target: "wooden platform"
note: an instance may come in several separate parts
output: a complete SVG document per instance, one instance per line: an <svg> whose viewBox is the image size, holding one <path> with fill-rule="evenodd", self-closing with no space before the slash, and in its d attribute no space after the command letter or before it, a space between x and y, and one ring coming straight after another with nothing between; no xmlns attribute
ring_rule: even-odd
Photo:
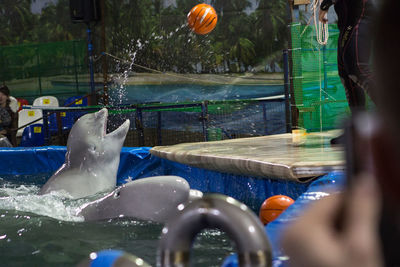
<svg viewBox="0 0 400 267"><path fill-rule="evenodd" d="M261 177L294 180L302 182L327 173L331 171L344 171L344 155L343 148L339 146L332 147L329 142L331 138L340 134L340 131L328 131L330 132L314 133L307 134L300 142L296 142L293 138L292 134L284 134L268 136L227 140L210 142L186 143L170 146L156 146L149 151L152 155L191 166L201 168L227 173L247 175Z"/></svg>

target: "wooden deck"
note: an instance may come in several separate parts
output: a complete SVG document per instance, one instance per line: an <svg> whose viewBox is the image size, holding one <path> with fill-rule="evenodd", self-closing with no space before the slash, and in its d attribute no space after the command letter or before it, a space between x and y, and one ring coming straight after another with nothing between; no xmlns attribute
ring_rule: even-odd
<svg viewBox="0 0 400 267"><path fill-rule="evenodd" d="M191 166L227 173L255 176L263 178L270 178L294 180L302 182L327 173L331 171L344 171L344 155L343 148L339 146L332 147L329 142L331 138L338 135L339 131L329 131L320 133L310 133L303 137L299 142L293 138L293 134L285 134L209 142L185 143L169 146L157 146L150 150L152 155Z"/></svg>

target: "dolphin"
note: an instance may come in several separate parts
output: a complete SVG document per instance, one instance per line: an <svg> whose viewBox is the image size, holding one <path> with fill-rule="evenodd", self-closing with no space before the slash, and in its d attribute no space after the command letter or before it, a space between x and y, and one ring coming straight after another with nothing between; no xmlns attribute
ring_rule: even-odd
<svg viewBox="0 0 400 267"><path fill-rule="evenodd" d="M177 176L155 176L153 177L143 178L132 181L122 185L104 197L84 205L77 211L77 216L83 216L86 221L104 220L108 219L126 217L142 220L147 220L160 223L164 223L170 218L174 216L178 213L178 206L202 197L202 192L197 190L191 190L189 184L184 178Z"/></svg>
<svg viewBox="0 0 400 267"><path fill-rule="evenodd" d="M86 114L78 119L73 126L69 134L67 144L67 150L64 163L50 178L41 189L39 194L45 194L54 191L65 191L73 198L81 198L96 194L96 193L115 189L116 183L116 177L120 159L120 153L127 133L129 129L130 121L126 120L119 128L110 133L106 134L106 129L108 113L107 109L104 108L95 113Z"/></svg>

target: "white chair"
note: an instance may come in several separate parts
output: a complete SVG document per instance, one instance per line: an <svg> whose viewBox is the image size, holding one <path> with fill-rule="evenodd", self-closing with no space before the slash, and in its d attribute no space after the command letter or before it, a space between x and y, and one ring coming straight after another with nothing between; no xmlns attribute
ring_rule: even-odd
<svg viewBox="0 0 400 267"><path fill-rule="evenodd" d="M10 108L14 113L18 111L19 107L17 99L12 96L9 96L10 102L9 107L10 105Z"/></svg>
<svg viewBox="0 0 400 267"><path fill-rule="evenodd" d="M58 107L59 105L58 99L56 97L52 96L42 96L37 98L33 101L33 105L31 106L38 107Z"/></svg>
<svg viewBox="0 0 400 267"><path fill-rule="evenodd" d="M41 109L22 109L18 114L18 128L31 122L43 117L43 113ZM25 127L23 128L22 128L17 131L17 135L18 137L22 136L23 131ZM43 124L43 119L42 119L34 123L39 123Z"/></svg>

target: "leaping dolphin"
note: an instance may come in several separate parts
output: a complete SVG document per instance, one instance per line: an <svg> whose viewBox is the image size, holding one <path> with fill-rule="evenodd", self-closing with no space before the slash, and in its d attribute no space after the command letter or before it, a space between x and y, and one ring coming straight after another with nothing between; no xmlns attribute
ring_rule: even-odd
<svg viewBox="0 0 400 267"><path fill-rule="evenodd" d="M126 120L119 128L110 133L106 134L106 129L108 113L107 109L105 107L96 113L86 114L77 120L70 131L67 143L67 150L64 163L50 178L41 189L39 194L45 194L54 191L59 191L64 190L73 198L79 198L89 196L101 192L114 189L116 185L116 177L120 159L120 153L127 133L129 129L130 121Z"/></svg>
<svg viewBox="0 0 400 267"><path fill-rule="evenodd" d="M202 197L202 192L195 190L191 190L187 181L181 177L175 176L156 176L154 177L142 178L125 184L119 187L104 197L84 205L78 210L77 215L83 216L86 221L101 220L124 217L134 218L142 220L150 220L155 222L164 223L170 218L176 215L178 212L177 206Z"/></svg>

